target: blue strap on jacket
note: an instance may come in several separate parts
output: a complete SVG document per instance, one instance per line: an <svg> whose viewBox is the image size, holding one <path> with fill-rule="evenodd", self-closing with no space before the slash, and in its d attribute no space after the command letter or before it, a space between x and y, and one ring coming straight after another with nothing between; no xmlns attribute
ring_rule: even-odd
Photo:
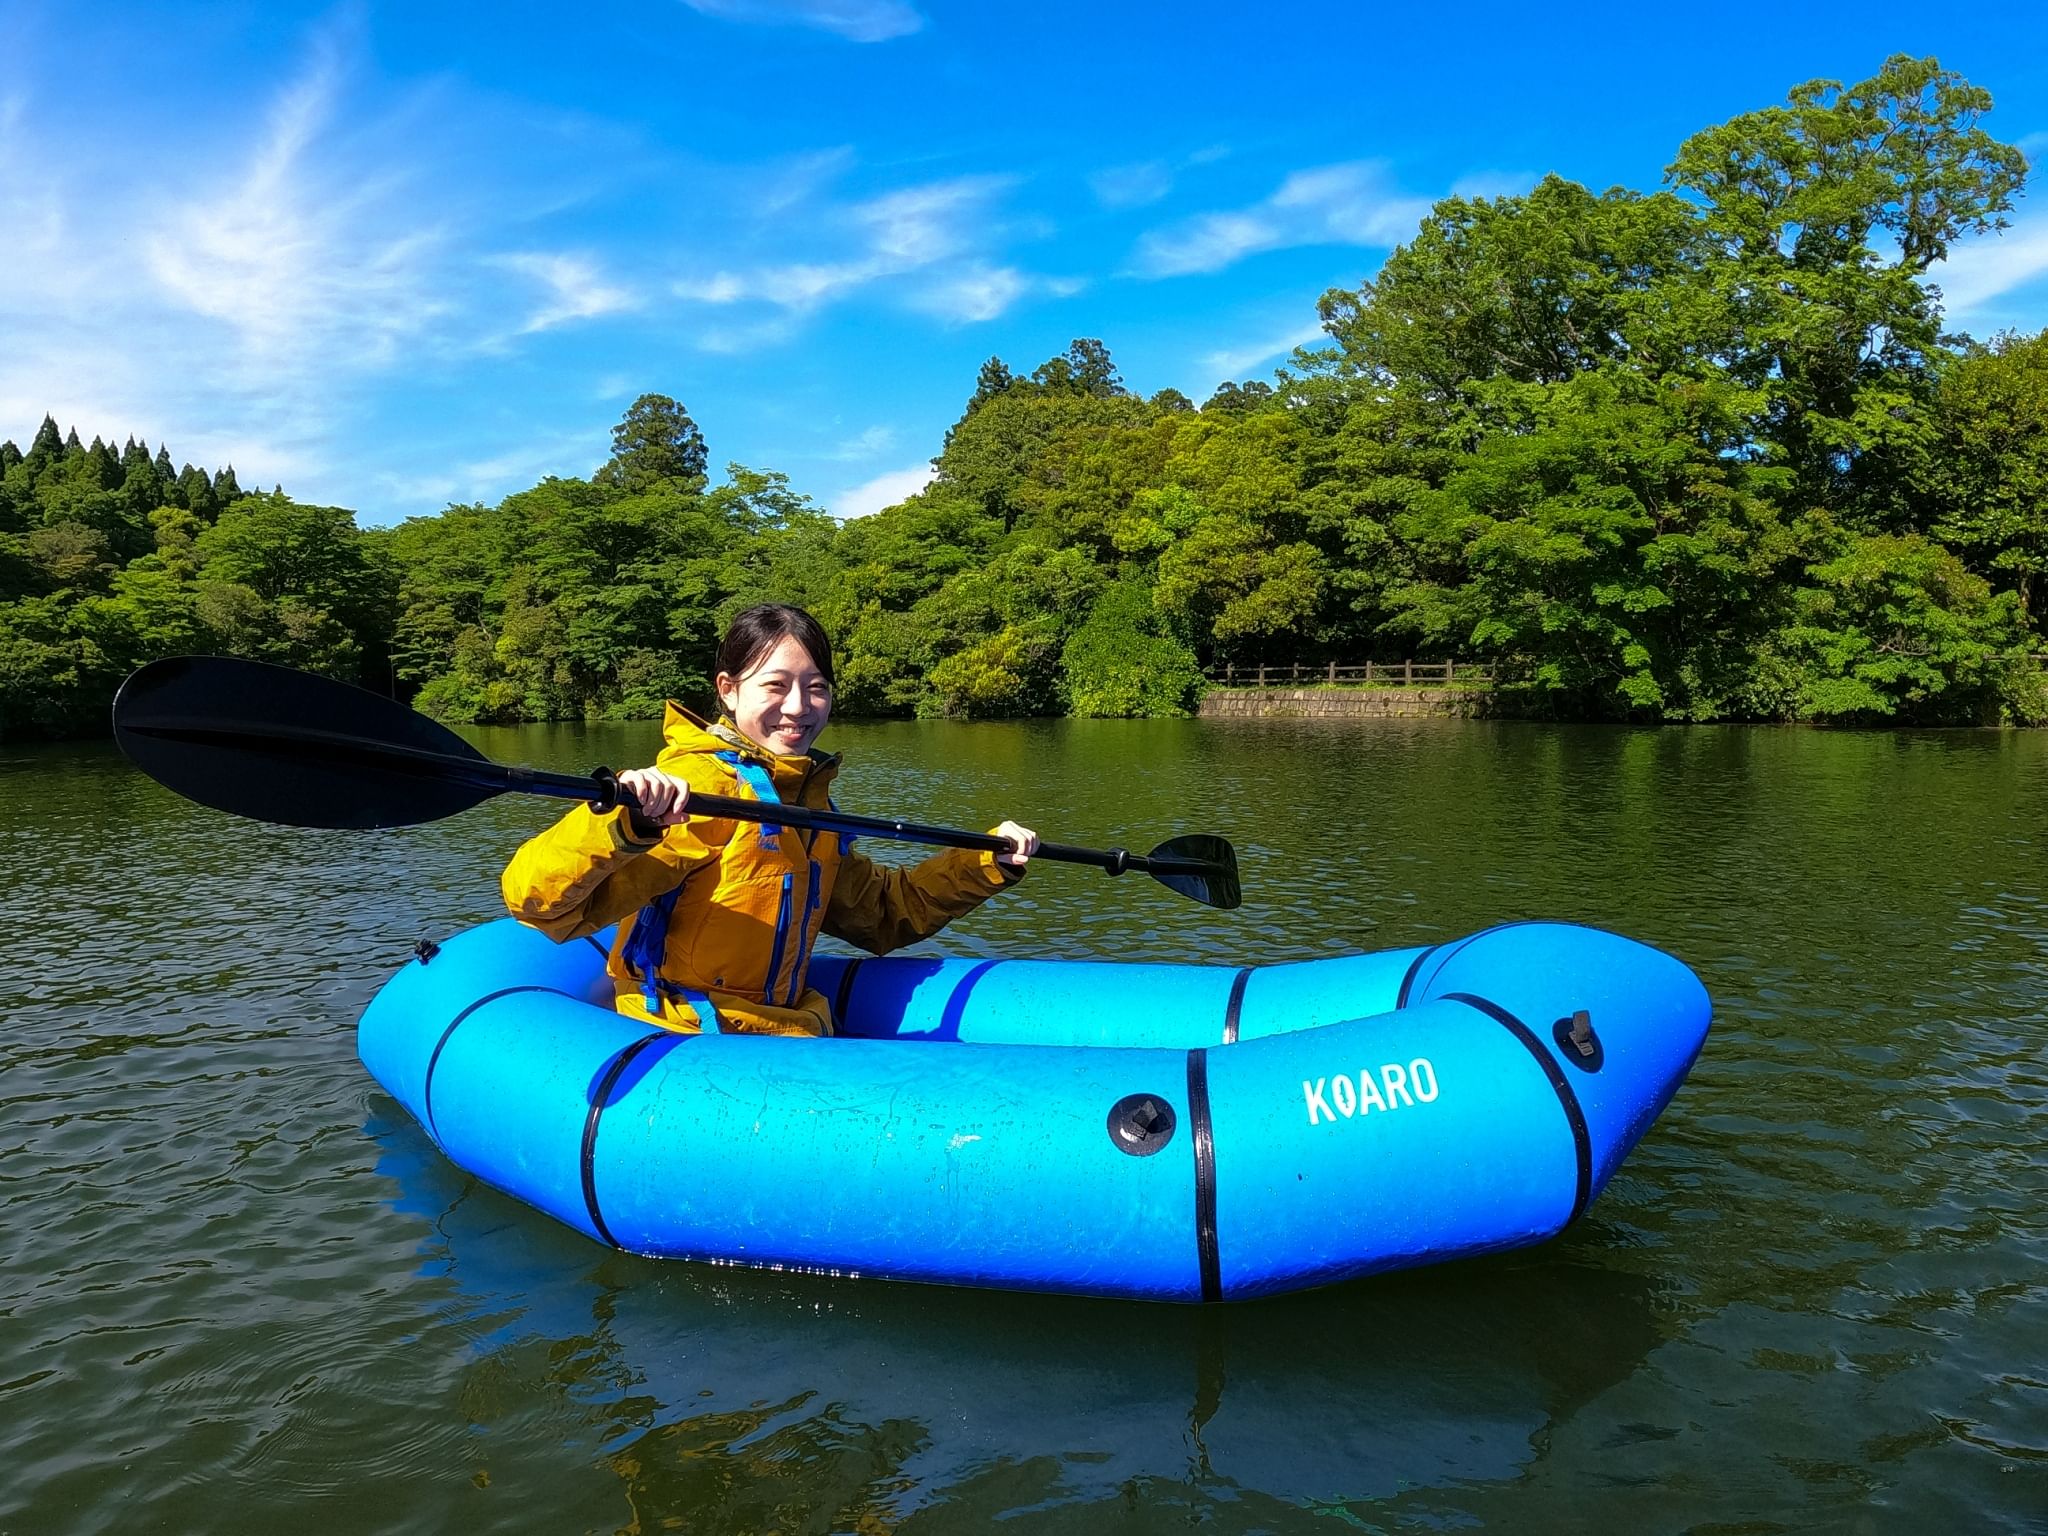
<svg viewBox="0 0 2048 1536"><path fill-rule="evenodd" d="M656 1019L663 1017L663 998L686 1003L697 1016L704 1033L720 1033L717 1012L706 992L664 979L659 974L672 914L681 893L680 885L655 898L640 910L622 952L622 959L641 979L646 1012Z"/></svg>
<svg viewBox="0 0 2048 1536"><path fill-rule="evenodd" d="M768 770L753 760L741 757L736 751L726 750L716 754L718 759L734 769L744 786L756 800L769 804L781 804L780 799ZM772 850L779 848L778 838L781 828L777 825L763 822L758 825L761 847Z"/></svg>
<svg viewBox="0 0 2048 1536"><path fill-rule="evenodd" d="M704 991L664 979L659 974L673 912L682 890L680 885L651 900L638 914L620 958L641 980L646 1010L651 1017L663 1017L663 998L686 1003L698 1017L705 1033L720 1033L716 1007ZM777 804L781 802L767 769L733 751L721 751L716 757L734 769L746 789L759 801ZM768 849L777 849L780 827L764 823L759 825L761 845Z"/></svg>

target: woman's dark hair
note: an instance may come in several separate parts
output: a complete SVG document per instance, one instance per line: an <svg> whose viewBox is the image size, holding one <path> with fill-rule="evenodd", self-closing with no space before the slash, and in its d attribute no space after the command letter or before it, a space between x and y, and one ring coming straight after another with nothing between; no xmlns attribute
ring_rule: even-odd
<svg viewBox="0 0 2048 1536"><path fill-rule="evenodd" d="M820 624L804 610L789 605L769 603L751 607L736 615L729 627L716 654L716 671L737 679L744 676L763 656L786 638L794 638L806 651L828 684L836 687L830 642Z"/></svg>

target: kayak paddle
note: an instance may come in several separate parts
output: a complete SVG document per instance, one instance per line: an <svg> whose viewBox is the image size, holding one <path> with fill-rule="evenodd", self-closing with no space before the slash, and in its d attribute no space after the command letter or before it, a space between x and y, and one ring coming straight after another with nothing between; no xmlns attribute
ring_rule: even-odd
<svg viewBox="0 0 2048 1536"><path fill-rule="evenodd" d="M391 699L323 676L238 658L170 657L141 667L124 681L113 704L114 739L131 762L156 781L203 806L282 825L339 829L387 828L440 820L508 791L586 801L599 811L631 804L631 795L606 768L583 777L495 763L445 727ZM1235 852L1221 836L1190 834L1168 840L1144 855L1042 842L1032 857L1099 867L1111 874L1142 871L1179 894L1221 910L1242 904ZM1014 845L991 834L692 791L689 814L1004 853Z"/></svg>

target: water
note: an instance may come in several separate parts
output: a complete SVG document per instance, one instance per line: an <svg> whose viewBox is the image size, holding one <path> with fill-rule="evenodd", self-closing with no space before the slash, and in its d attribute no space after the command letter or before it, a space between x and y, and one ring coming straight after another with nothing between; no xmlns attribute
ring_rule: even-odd
<svg viewBox="0 0 2048 1536"><path fill-rule="evenodd" d="M106 746L0 747L0 844L8 879L0 1054L0 1532L271 1531L296 1520L326 1531L963 1532L1417 1530L2048 1531L2048 1049L2048 735L1614 729L1396 721L842 726L844 806L980 827L1012 814L1056 838L1099 845L1216 830L1239 845L1248 904L1223 915L1142 880L1049 865L939 941L953 953L1266 961L1433 941L1506 919L1547 916L1614 926L1686 958L1716 997L1716 1029L1688 1085L1581 1224L1540 1249L1211 1312L663 1265L604 1251L450 1168L354 1059L353 1017L416 941L497 914L496 869L549 808L506 799L432 827L366 835L272 830L199 811L136 776ZM493 756L567 768L645 760L651 728L476 732Z"/></svg>

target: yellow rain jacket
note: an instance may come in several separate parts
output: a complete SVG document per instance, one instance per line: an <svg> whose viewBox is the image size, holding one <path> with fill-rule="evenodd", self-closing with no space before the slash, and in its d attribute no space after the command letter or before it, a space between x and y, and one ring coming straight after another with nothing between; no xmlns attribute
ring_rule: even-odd
<svg viewBox="0 0 2048 1536"><path fill-rule="evenodd" d="M833 1032L830 1004L805 983L812 946L820 930L879 955L928 937L1022 875L987 852L951 849L908 869L878 866L833 833L694 816L651 841L636 838L625 810L597 813L581 805L519 849L502 875L502 892L512 915L561 943L619 924L608 962L618 1011L691 1034L702 1028L699 1007L708 999L722 1031L822 1036ZM824 808L840 762L836 756L779 757L749 742L724 722L713 727L671 702L656 766L700 792L754 799L740 765L769 774L779 802ZM633 962L635 954L660 956L652 978Z"/></svg>

